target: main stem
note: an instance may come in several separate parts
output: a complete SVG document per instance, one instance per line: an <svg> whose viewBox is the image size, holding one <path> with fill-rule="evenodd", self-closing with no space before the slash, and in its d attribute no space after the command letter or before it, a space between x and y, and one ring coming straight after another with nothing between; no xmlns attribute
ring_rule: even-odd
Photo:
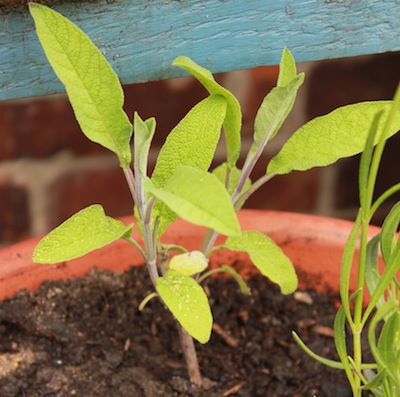
<svg viewBox="0 0 400 397"><path fill-rule="evenodd" d="M177 324L181 346L183 351L185 361L189 377L191 383L200 388L202 387L202 379L199 367L198 360L193 339L183 328L177 321Z"/></svg>

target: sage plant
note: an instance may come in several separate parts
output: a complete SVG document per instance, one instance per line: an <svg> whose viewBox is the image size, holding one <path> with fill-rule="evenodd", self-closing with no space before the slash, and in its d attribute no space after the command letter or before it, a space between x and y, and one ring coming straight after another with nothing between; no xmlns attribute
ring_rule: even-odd
<svg viewBox="0 0 400 397"><path fill-rule="evenodd" d="M132 124L123 108L124 96L118 78L103 55L83 31L66 18L46 6L30 3L29 7L36 26L36 31L48 61L63 84L81 128L88 139L105 147L117 156L132 196L136 225L127 225L106 215L101 205L88 206L67 220L40 241L33 255L36 263L56 263L75 258L111 243L120 238L124 239L142 254L154 291L144 302L155 296L162 300L177 321L180 339L191 382L201 388L202 382L193 339L205 344L210 338L213 320L208 298L200 282L213 273L222 271L227 272L235 278L245 293L250 293L240 275L228 265L209 271L209 260L212 253L219 249L246 252L259 271L278 285L284 294L292 293L297 287L297 277L292 264L279 247L267 236L257 231L241 230L236 214L250 195L274 176L330 164L342 157L350 156L362 151L365 140L365 127L378 111L388 111L391 102L379 102L348 106L307 124L293 135L266 167L265 175L253 182L251 175L268 142L275 137L293 105L297 92L304 80L304 75L297 73L295 62L288 49L283 51L277 85L264 99L255 118L253 144L245 156L245 162L241 170L236 166L241 152L241 127L242 119L240 105L234 95L217 83L210 72L185 56L178 56L172 64L182 68L197 79L206 89L209 95L193 107L168 136L159 153L153 174L148 176L148 155L156 127L155 118L144 120L135 111ZM199 241L199 249L190 253L176 242L163 242L163 233L178 217L207 228L203 241ZM223 128L226 147L226 161L211 172L210 167ZM130 236L134 226L140 231L143 242L136 241ZM220 234L226 236L224 244L215 246L216 237ZM359 117L358 123L346 128L355 115Z"/></svg>

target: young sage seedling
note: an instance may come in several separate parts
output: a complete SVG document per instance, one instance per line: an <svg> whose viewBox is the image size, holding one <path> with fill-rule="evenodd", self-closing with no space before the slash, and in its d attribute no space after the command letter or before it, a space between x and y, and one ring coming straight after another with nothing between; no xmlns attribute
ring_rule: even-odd
<svg viewBox="0 0 400 397"><path fill-rule="evenodd" d="M328 360L321 357L309 350L294 332L294 336L299 345L314 358L324 364L345 370L354 397L361 397L363 390L369 390L375 397L400 397L400 285L398 278L400 266L400 240L397 232L400 221L400 202L393 206L384 222L380 233L368 242L368 227L374 214L385 201L400 190L400 182L391 187L374 201L374 194L378 170L384 147L395 125L395 129L399 129L397 121L400 115L400 85L388 114L377 113L369 128L369 133L360 163L359 178L359 187L360 207L357 218L344 250L341 268L340 293L342 304L336 316L334 326L334 341L340 361ZM367 332L370 349L375 362L364 363L362 352L362 332L367 326L367 320L371 320ZM350 291L350 273L353 266L357 268L357 287L355 292ZM346 339L346 321L351 331L353 356L348 350ZM357 243L359 243L359 258L355 265L353 260ZM379 265L379 250L383 261L383 272ZM365 298L364 290L368 290L370 298L368 303ZM377 138L378 143L374 151L374 143ZM378 125L384 125L383 130L379 130Z"/></svg>
<svg viewBox="0 0 400 397"><path fill-rule="evenodd" d="M356 154L363 150L366 135L365 128L378 112L389 112L391 101L351 105L308 123L294 134L266 167L266 174L256 181L251 181L251 174L269 141L274 138L292 108L297 92L304 80L304 75L297 73L295 62L289 50L285 49L282 56L277 86L265 97L256 116L254 127L254 141L245 158L242 170L236 166L240 153L242 115L239 102L230 92L217 83L210 72L185 56L179 56L172 64L184 69L198 80L207 90L209 95L193 107L170 133L161 149L152 175L148 175L148 154L156 128L155 118L143 120L136 112L133 116L133 125L123 110L123 92L117 76L99 50L81 30L69 20L46 6L30 3L29 7L36 26L36 31L45 53L56 74L63 84L82 130L88 139L107 148L117 156L132 196L137 227L141 233L143 244L131 238L132 225L126 225L107 216L101 206L93 205L80 211L58 227L40 241L33 255L34 261L40 263L54 263L75 258L121 238L132 244L142 255L155 290L144 302L157 295L177 319L180 338L191 382L200 387L202 382L193 342L193 338L203 344L209 340L212 329L212 314L206 293L200 283L211 274L223 271L234 277L244 293L250 293L245 282L235 270L226 265L210 271L208 265L211 254L218 249L246 252L261 273L279 285L283 294L291 294L297 288L297 277L291 262L271 239L258 231L241 231L236 214L248 197L275 175L331 164L340 158ZM163 232L179 217L208 229L196 252L189 252L175 242L163 242ZM226 161L214 170L210 170L222 128L225 135L226 149ZM223 245L215 246L216 238L220 234L227 237ZM133 136L133 154L130 148Z"/></svg>

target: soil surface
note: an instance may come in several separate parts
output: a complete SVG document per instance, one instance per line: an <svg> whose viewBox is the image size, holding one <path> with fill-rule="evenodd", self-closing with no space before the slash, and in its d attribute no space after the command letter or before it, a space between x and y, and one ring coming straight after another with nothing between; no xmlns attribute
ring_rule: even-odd
<svg viewBox="0 0 400 397"><path fill-rule="evenodd" d="M93 270L89 277L66 281L47 282L36 292L21 291L14 299L0 303L0 397L152 397L187 396L204 397L231 396L350 397L351 393L343 372L327 368L309 358L293 341L291 331L295 329L314 351L326 357L336 358L331 328L336 310L333 295L319 295L312 290L288 296L281 295L278 288L263 277L257 276L248 281L252 291L251 297L242 295L233 279L209 279L206 284L215 321L214 331L210 342L204 346L197 343L198 354L203 376L207 378L208 390L199 391L188 382L182 355L179 345L175 321L158 299L152 299L141 313L137 306L152 289L144 269L133 268L124 273L114 273L103 270Z"/></svg>

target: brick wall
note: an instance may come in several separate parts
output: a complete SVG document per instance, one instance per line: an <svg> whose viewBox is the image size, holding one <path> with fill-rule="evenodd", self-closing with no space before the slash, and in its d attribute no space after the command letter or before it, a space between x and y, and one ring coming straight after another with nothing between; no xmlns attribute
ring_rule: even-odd
<svg viewBox="0 0 400 397"><path fill-rule="evenodd" d="M129 193L116 159L101 147L88 141L81 133L65 95L55 95L42 98L33 98L0 103L0 244L5 245L33 235L43 234L83 207L96 202L101 203L109 215L118 216L130 213L132 209ZM267 161L294 130L311 118L328 112L338 106L362 100L390 99L399 80L400 52L382 55L300 64L299 69L306 72L306 82L301 91L292 114L284 125L282 132L271 144L265 155L264 163L255 171L259 176L264 172ZM358 158L341 161L335 166L275 178L247 202L247 207L307 212L352 219L357 207L357 178ZM155 116L157 120L157 130L151 157L154 164L157 150L167 134L192 106L206 95L202 87L190 78L125 86L126 101L125 108L131 119L135 109L144 118ZM278 72L277 67L263 67L258 69L241 71L218 75L217 79L239 97L243 110L243 145L248 144L256 111L264 96L275 84ZM398 180L398 155L400 147L400 136L389 141L379 186L381 190ZM384 214L380 213L375 220L379 224Z"/></svg>

